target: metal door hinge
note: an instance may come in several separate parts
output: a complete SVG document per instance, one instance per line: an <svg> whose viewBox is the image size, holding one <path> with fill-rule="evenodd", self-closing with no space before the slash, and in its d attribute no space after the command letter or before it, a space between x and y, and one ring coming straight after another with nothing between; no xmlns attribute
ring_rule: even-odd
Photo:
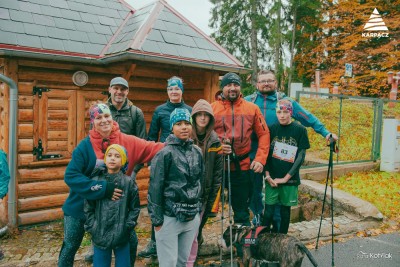
<svg viewBox="0 0 400 267"><path fill-rule="evenodd" d="M51 90L47 88L43 88L34 86L33 89L33 95L39 94L38 95L40 99L42 95L42 92L48 92Z"/></svg>
<svg viewBox="0 0 400 267"><path fill-rule="evenodd" d="M43 150L42 141L43 140L39 139L38 144L38 146L33 148L33 155L36 155L36 159L39 161L40 161L44 159L53 159L60 158L64 157L60 154L51 154L43 155Z"/></svg>

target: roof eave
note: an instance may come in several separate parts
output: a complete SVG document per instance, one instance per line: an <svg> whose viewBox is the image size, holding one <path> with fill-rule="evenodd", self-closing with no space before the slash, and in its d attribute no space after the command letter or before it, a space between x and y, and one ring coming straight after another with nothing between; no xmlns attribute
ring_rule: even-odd
<svg viewBox="0 0 400 267"><path fill-rule="evenodd" d="M235 72L241 74L246 74L251 72L251 69L236 65L226 64L215 62L195 60L178 57L163 55L155 53L145 52L137 50L132 50L124 52L115 54L103 57L103 58L99 60L106 62L105 64L117 62L121 60L136 60L169 64L180 66L192 67L213 70L227 72Z"/></svg>
<svg viewBox="0 0 400 267"><path fill-rule="evenodd" d="M220 62L196 61L190 59L145 52L136 50L127 51L111 55L100 57L96 55L92 55L73 53L58 51L54 51L38 49L17 48L6 45L0 45L0 56L23 57L38 59L42 59L54 61L61 61L76 62L88 64L105 65L125 60L136 60L169 64L180 66L192 67L227 72L234 72L244 74L251 72L251 70L242 66L219 63Z"/></svg>

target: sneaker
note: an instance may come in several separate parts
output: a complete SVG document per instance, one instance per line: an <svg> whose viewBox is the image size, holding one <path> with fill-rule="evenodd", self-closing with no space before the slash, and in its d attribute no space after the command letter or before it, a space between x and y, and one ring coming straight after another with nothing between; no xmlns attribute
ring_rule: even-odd
<svg viewBox="0 0 400 267"><path fill-rule="evenodd" d="M84 261L88 263L93 263L93 254L88 253L88 255L87 253L84 257Z"/></svg>
<svg viewBox="0 0 400 267"><path fill-rule="evenodd" d="M138 253L138 257L145 258L155 257L157 256L156 243L156 242L152 240L147 244L146 248Z"/></svg>

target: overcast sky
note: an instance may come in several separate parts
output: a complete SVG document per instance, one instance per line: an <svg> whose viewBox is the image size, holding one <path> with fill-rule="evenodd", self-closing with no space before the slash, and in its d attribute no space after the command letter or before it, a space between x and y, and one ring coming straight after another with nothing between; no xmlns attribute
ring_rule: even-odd
<svg viewBox="0 0 400 267"><path fill-rule="evenodd" d="M211 30L208 26L212 4L207 0L166 0L169 5L170 5L181 14L205 33L209 35L211 34ZM137 9L146 5L149 3L155 2L157 0L124 0L127 2L133 7Z"/></svg>

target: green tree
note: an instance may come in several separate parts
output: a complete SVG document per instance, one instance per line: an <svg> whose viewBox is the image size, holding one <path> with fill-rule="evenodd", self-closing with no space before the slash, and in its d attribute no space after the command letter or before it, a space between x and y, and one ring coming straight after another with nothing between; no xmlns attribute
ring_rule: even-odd
<svg viewBox="0 0 400 267"><path fill-rule="evenodd" d="M209 0L214 6L212 10L212 15L210 21L210 25L215 31L211 36L231 53L241 60L245 65L253 70L253 74L257 72L260 60L264 59L266 55L272 53L268 49L267 40L269 39L268 32L263 25L267 25L267 15L265 11L267 0ZM255 74L252 77L252 84L255 85Z"/></svg>

